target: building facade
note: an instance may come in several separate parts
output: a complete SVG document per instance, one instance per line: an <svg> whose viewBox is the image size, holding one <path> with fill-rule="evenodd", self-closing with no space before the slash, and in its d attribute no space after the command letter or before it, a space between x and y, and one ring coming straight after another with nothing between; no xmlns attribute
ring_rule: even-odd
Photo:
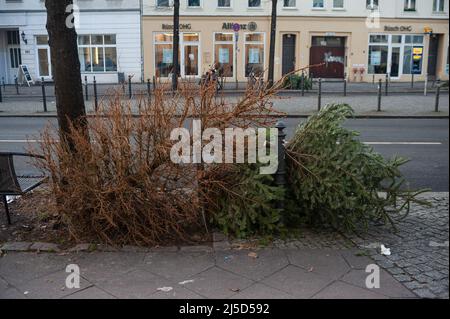
<svg viewBox="0 0 450 319"><path fill-rule="evenodd" d="M340 79L346 78L354 82L367 82L390 76L392 81L410 81L413 75L419 82L427 77L432 78L448 79L448 11L448 0L279 0L276 49L275 56L275 75L278 79L287 73L309 65L321 65L310 69L313 77ZM230 81L246 81L250 74L267 70L269 54L271 2L262 0L181 0L180 37L180 73L183 78L198 78L214 63L219 63L223 75ZM166 80L172 72L173 9L171 0L143 0L143 54L145 78L158 77Z"/></svg>
<svg viewBox="0 0 450 319"><path fill-rule="evenodd" d="M78 41L82 75L83 81L86 75L91 82L94 76L99 83L117 83L119 73L124 73L125 77L129 75L133 76L133 81L140 82L142 73L141 52L141 7L140 0L75 0L74 4L78 6L75 15L77 19L76 27L79 37ZM46 12L43 0L0 0L0 79L9 84L14 83L15 77L19 75L19 65L26 65L33 80L38 81L43 77L47 81L52 80L52 67L50 61L51 52L48 43L48 37L46 29Z"/></svg>

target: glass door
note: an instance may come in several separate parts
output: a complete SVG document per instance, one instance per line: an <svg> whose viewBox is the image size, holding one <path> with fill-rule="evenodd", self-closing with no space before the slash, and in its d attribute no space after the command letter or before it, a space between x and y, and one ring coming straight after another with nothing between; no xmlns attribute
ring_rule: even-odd
<svg viewBox="0 0 450 319"><path fill-rule="evenodd" d="M390 66L390 77L393 78L399 78L400 76L400 69L401 63L400 59L401 55L401 47L399 46L394 46L391 48L391 52L390 59L391 59Z"/></svg>
<svg viewBox="0 0 450 319"><path fill-rule="evenodd" d="M183 33L182 36L183 41L182 42L182 46L181 73L181 77L199 77L200 75L199 42L199 33Z"/></svg>
<svg viewBox="0 0 450 319"><path fill-rule="evenodd" d="M37 54L38 76L40 80L43 76L46 81L52 78L52 71L51 62L50 49L48 43L48 36L36 36L37 50Z"/></svg>

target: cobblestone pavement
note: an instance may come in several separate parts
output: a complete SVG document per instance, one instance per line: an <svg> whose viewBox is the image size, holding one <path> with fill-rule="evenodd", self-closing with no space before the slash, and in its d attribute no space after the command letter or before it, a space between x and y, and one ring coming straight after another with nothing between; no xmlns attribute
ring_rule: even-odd
<svg viewBox="0 0 450 319"><path fill-rule="evenodd" d="M372 227L369 233L362 238L352 238L359 248L368 250L371 257L381 266L421 298L449 298L449 197L448 193L435 194L426 197L432 204L433 208L426 208L414 206L409 216L398 224L398 230L395 234L383 227ZM391 249L391 256L381 256L379 249L381 243Z"/></svg>

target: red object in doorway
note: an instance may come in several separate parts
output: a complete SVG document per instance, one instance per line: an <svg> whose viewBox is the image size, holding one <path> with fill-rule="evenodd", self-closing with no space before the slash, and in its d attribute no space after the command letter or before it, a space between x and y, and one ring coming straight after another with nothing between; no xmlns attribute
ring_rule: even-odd
<svg viewBox="0 0 450 319"><path fill-rule="evenodd" d="M344 74L345 68L344 69L345 59L345 48L338 47L312 46L311 49L311 53L310 64L313 65L324 63L322 66L314 68L315 69L311 70L316 78L344 78Z"/></svg>

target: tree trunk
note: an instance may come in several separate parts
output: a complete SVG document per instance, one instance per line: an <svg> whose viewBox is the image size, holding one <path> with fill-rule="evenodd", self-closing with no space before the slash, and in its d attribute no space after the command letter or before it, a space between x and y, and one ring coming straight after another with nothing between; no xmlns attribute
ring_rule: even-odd
<svg viewBox="0 0 450 319"><path fill-rule="evenodd" d="M276 37L277 27L277 6L278 0L272 0L272 5L271 26L270 46L269 55L269 59L268 80L268 86L272 88L274 81L275 56Z"/></svg>
<svg viewBox="0 0 450 319"><path fill-rule="evenodd" d="M61 139L67 142L70 149L74 150L74 144L70 137L70 125L71 123L78 129L87 136L87 123L80 70L80 64L78 55L77 36L74 24L73 13L70 9L73 8L73 0L46 0L45 5L47 9L47 29L49 37L49 44L51 52L51 59L55 89L57 112L60 135Z"/></svg>
<svg viewBox="0 0 450 319"><path fill-rule="evenodd" d="M179 65L179 49L180 37L179 33L180 23L179 24L180 16L180 0L174 0L174 11L173 22L174 26L173 43L173 62L172 83L172 87L173 91L176 91L178 87Z"/></svg>

